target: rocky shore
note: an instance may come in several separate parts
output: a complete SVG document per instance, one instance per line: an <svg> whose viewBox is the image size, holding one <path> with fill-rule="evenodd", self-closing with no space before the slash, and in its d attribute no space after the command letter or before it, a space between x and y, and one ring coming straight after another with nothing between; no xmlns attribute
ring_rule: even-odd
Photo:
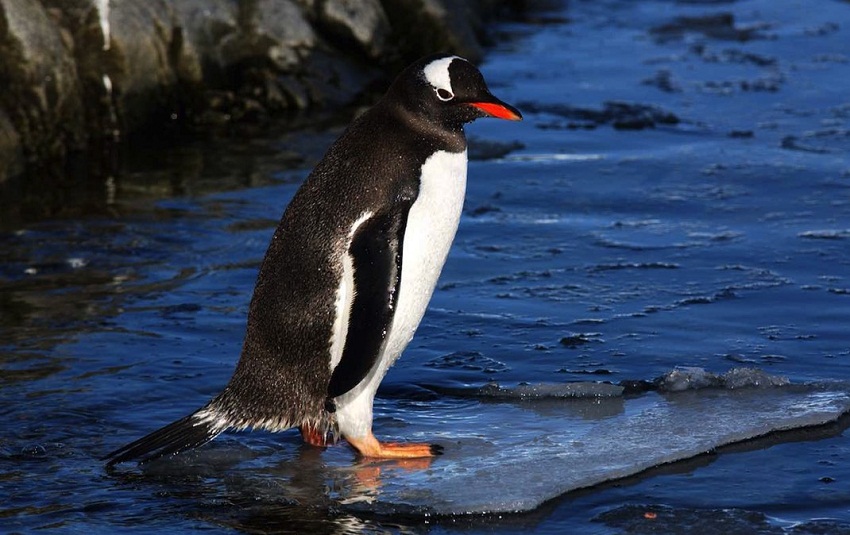
<svg viewBox="0 0 850 535"><path fill-rule="evenodd" d="M369 84L416 57L436 51L452 51L479 60L486 40L486 22L501 11L518 8L520 3L495 0L129 0L0 0L0 149L0 182L29 168L61 162L72 152L93 151L141 128L177 121L200 125L236 122L285 111L344 105L354 100Z"/></svg>

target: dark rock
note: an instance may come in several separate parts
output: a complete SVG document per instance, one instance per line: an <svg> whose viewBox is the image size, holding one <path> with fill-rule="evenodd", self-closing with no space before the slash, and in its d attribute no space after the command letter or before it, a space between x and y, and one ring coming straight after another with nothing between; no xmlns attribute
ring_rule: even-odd
<svg viewBox="0 0 850 535"><path fill-rule="evenodd" d="M456 52L474 61L481 59L486 36L484 21L502 5L494 0L183 0L174 3L166 0L0 0L0 178L0 182L37 161L41 165L54 161L60 167L71 151L93 151L108 154L112 142L144 128L156 132L174 123L192 126L226 125L239 121L264 122L277 112L350 104L374 83L386 84L386 75L415 58L438 51Z"/></svg>
<svg viewBox="0 0 850 535"><path fill-rule="evenodd" d="M315 7L318 22L326 31L326 35L337 38L343 47L353 44L372 58L379 58L385 53L391 29L388 18L379 0L318 0Z"/></svg>
<svg viewBox="0 0 850 535"><path fill-rule="evenodd" d="M594 342L601 342L601 333L571 333L570 335L562 337L559 341L561 345L571 349L575 349L581 346Z"/></svg>
<svg viewBox="0 0 850 535"><path fill-rule="evenodd" d="M19 167L21 162L15 162L14 156L19 154L25 161L36 161L54 152L64 155L66 150L82 146L84 142L82 129L72 127L82 122L83 108L73 58L69 52L68 36L59 31L54 15L40 3L23 0L8 0L0 3L0 85L0 126L12 126L12 131L4 131L0 147L4 171L12 171Z"/></svg>
<svg viewBox="0 0 850 535"><path fill-rule="evenodd" d="M654 382L643 380L625 380L618 383L624 390L624 395L633 395L642 394L646 392L658 390L658 386Z"/></svg>
<svg viewBox="0 0 850 535"><path fill-rule="evenodd" d="M453 51L473 61L479 61L484 54L480 38L483 26L481 11L484 7L484 0L470 2L462 0L382 0L393 29L394 38L403 57L411 58L438 51Z"/></svg>
<svg viewBox="0 0 850 535"><path fill-rule="evenodd" d="M110 39L105 54L108 59L103 74L109 78L121 129L132 130L152 120L167 116L175 109L172 103L176 102L179 77L177 72L192 73L196 77L194 81L199 82L199 70L184 63L190 60L183 47L187 42L179 28L171 24L174 16L169 3L162 0L151 0L147 2L116 2L110 9L108 14ZM182 70L174 68L183 61Z"/></svg>

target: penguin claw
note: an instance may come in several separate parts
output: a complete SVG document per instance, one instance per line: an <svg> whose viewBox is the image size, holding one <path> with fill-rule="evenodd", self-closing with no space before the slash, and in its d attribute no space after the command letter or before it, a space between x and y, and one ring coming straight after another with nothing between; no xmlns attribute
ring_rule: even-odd
<svg viewBox="0 0 850 535"><path fill-rule="evenodd" d="M326 447L334 442L333 441L328 433L321 432L310 426L303 425L299 428L304 442L313 446L322 447Z"/></svg>

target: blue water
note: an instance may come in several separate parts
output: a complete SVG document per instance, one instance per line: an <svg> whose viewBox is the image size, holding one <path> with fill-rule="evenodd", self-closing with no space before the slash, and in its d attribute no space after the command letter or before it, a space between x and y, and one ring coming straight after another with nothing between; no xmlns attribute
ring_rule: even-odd
<svg viewBox="0 0 850 535"><path fill-rule="evenodd" d="M470 163L466 208L452 253L421 328L379 393L376 427L386 435L421 418L440 419L439 388L584 380L652 379L676 366L701 366L715 372L746 364L796 381L850 379L850 85L850 3L752 0L733 2L609 1L568 3L498 27L499 43L481 67L495 94L524 110L525 122L479 121L468 129L472 147L491 156ZM322 460L275 464L277 450L298 450L298 434L238 434L220 438L204 452L208 469L107 473L97 457L200 406L225 385L236 363L257 267L284 206L325 146L341 131L338 126L163 147L135 147L110 183L73 197L63 209L34 213L25 202L3 219L0 273L0 418L0 532L209 532L354 533L358 532L499 533L800 533L850 532L850 438L842 425L775 444L761 442L558 499L529 514L436 519L358 515L336 509L325 497L334 484L312 476L314 463L355 463L346 447L330 449ZM605 115L605 102L625 102L631 107Z"/></svg>

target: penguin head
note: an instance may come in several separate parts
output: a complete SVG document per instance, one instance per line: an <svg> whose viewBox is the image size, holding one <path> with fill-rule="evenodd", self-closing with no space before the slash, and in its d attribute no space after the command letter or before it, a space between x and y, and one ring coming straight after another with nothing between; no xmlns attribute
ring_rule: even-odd
<svg viewBox="0 0 850 535"><path fill-rule="evenodd" d="M413 64L400 74L389 93L403 93L401 99L408 107L429 120L450 128L460 128L464 124L483 117L492 117L514 121L522 119L521 113L514 107L500 100L490 92L482 75L476 67L461 57L445 54L439 54L424 58Z"/></svg>

